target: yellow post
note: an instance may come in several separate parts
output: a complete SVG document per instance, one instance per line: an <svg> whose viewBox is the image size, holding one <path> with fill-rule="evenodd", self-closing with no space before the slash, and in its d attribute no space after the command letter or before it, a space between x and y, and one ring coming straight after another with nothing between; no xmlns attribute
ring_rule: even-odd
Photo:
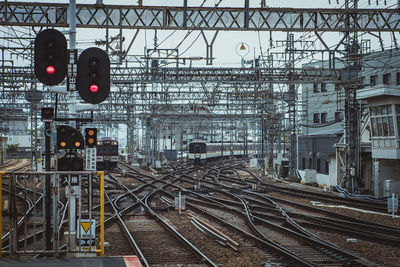
<svg viewBox="0 0 400 267"><path fill-rule="evenodd" d="M101 171L97 173L100 175L100 256L104 256L104 173L105 172Z"/></svg>
<svg viewBox="0 0 400 267"><path fill-rule="evenodd" d="M5 173L6 172L0 172L0 245L1 247L2 245L2 226L3 228L2 221L2 214L3 210L2 199L2 178ZM3 252L0 247L0 258Z"/></svg>

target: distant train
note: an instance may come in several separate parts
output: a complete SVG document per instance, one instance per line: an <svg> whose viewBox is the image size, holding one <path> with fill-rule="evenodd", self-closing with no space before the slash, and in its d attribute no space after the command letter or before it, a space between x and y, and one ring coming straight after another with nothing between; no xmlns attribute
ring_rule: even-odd
<svg viewBox="0 0 400 267"><path fill-rule="evenodd" d="M196 164L203 164L210 161L214 160L218 158L233 156L240 157L246 155L245 147L243 143L210 143L203 141L194 141L189 144L189 162ZM256 154L258 144L254 143L248 143L247 148L247 155L252 155Z"/></svg>
<svg viewBox="0 0 400 267"><path fill-rule="evenodd" d="M109 139L103 139L97 141L96 167L97 170L109 169L113 169L117 166L118 158L119 160L118 147L118 142L117 140Z"/></svg>

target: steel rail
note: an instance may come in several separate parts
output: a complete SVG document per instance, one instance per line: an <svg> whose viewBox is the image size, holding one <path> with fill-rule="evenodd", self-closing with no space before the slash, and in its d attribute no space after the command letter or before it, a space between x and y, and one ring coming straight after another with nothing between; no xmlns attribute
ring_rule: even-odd
<svg viewBox="0 0 400 267"><path fill-rule="evenodd" d="M258 238L240 229L242 233L246 233L248 235L252 236L252 237L262 241L270 247L271 247L280 252L288 256L297 262L303 264L301 265L310 266L315 266L313 264L303 260L296 255L286 249L282 247L280 247ZM150 193L153 194L160 190L166 194L170 196L174 196L172 194L164 190L158 189ZM180 189L181 190L187 191L187 190L179 186L171 184L168 185L170 185ZM183 178L178 178L181 179Z"/></svg>
<svg viewBox="0 0 400 267"><path fill-rule="evenodd" d="M173 227L169 224L155 212L151 209L147 202L150 196L155 193L158 189L154 190L149 194L145 197L144 201L143 201L134 194L121 182L116 178L114 176L114 179L120 183L121 187L125 188L128 191L130 191L130 195L138 202L140 202L153 217L154 217L176 238L182 243L189 248L194 254L196 256L201 260L208 264L210 266L218 266L213 262L202 252L196 247ZM166 185L169 185L173 183L171 182L166 182L162 180L157 179L157 182L163 182L168 184ZM171 176L170 174L166 176Z"/></svg>
<svg viewBox="0 0 400 267"><path fill-rule="evenodd" d="M308 231L297 224L289 217L286 219L289 220L291 225L301 232L295 232L287 228L273 224L270 222L262 219L262 218L249 214L247 209L244 211L228 206L222 203L196 193L192 192L194 194L200 197L216 203L231 211L235 211L248 216L259 221L267 224L270 226L276 227L287 232L314 243L327 248L327 249L335 251L350 258L350 259L362 261L364 265L369 265L373 264L371 261L340 248L332 244L313 234L311 235L307 235ZM210 189L219 192L227 194L231 194L231 193L221 190L213 188L208 188ZM245 192L251 192L253 191L243 190ZM218 184L226 187L228 186L222 184ZM278 206L280 210L284 211ZM254 231L259 232L258 229Z"/></svg>

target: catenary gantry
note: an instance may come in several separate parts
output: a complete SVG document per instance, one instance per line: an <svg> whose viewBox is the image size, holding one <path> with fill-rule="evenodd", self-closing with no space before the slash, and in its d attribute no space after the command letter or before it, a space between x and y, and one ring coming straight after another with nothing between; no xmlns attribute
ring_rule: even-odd
<svg viewBox="0 0 400 267"><path fill-rule="evenodd" d="M365 31L369 32L376 31L398 31L400 27L400 15L397 9L353 9L349 10L339 9L258 8L240 8L173 6L132 6L79 4L77 8L76 18L77 27L96 28L152 29L189 30L229 30L238 31L243 30L266 31L335 31L348 32ZM39 3L19 3L6 1L0 4L0 25L45 27L68 27L68 4Z"/></svg>

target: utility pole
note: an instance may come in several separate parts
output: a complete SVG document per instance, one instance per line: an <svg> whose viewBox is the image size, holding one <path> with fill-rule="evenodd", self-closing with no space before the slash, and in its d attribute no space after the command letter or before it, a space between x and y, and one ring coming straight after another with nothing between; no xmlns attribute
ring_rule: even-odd
<svg viewBox="0 0 400 267"><path fill-rule="evenodd" d="M360 132L359 108L357 104L356 91L358 88L358 74L361 69L361 57L357 31L346 32L347 35L345 44L346 56L345 68L341 76L345 94L344 106L345 112L344 116L345 120L344 138L345 142L344 153L344 171L342 174L342 182L344 182L347 188L350 188L354 194L354 188L360 186L360 155L361 151L360 138L359 134ZM358 0L346 0L345 5L345 10L357 9L358 4ZM347 28L356 27L356 22L352 21L353 15L348 12L346 20ZM350 7L350 2L353 2L354 6Z"/></svg>
<svg viewBox="0 0 400 267"><path fill-rule="evenodd" d="M290 52L288 53L289 57L287 64L288 69L290 70L288 74L289 81L288 86L289 86L288 93L285 100L288 105L288 113L289 117L288 119L289 125L288 123L289 140L290 144L289 149L289 175L294 177L296 172L297 166L297 147L296 143L297 139L296 126L296 99L297 97L295 84L291 82L293 79L295 63L294 60L294 33L288 33L287 40L287 48Z"/></svg>

